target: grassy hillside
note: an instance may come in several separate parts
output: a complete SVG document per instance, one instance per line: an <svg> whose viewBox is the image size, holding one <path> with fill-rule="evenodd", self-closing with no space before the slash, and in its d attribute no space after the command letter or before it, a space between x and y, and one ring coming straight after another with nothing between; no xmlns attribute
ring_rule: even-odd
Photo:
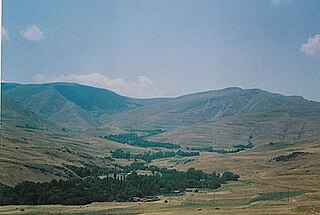
<svg viewBox="0 0 320 215"><path fill-rule="evenodd" d="M170 141L185 146L203 146L225 147L229 148L234 145L247 142L249 136L253 135L252 141L257 145L264 143L286 141L306 140L315 136L319 136L320 124L320 115L315 113L310 115L296 117L285 114L278 116L271 113L267 114L257 113L259 114L242 115L235 117L231 117L220 119L215 121L200 123L194 125L177 128L155 136L152 139L156 141Z"/></svg>
<svg viewBox="0 0 320 215"><path fill-rule="evenodd" d="M319 171L319 160L320 156L319 139L313 139L313 140L288 144L282 143L288 148L279 148L279 144L265 144L251 151L238 154L220 155L210 153L206 153L201 156L186 162L180 162L174 161L170 158L162 160L154 161L152 164L165 167L173 167L180 170L184 170L190 167L196 167L210 173L213 171L235 171L241 175L241 181L228 183L218 190L200 189L196 192L187 192L181 195L160 196L160 201L150 202L107 202L93 203L85 206L37 205L4 206L0 207L0 214L16 213L21 210L25 210L26 214L49 213L74 214L130 214L134 213L139 214L214 214L247 214L252 215L261 214L316 214L320 212L319 203L319 185L318 181ZM281 156L287 156L298 151L305 154L285 162L277 162L272 159Z"/></svg>
<svg viewBox="0 0 320 215"><path fill-rule="evenodd" d="M155 140L175 142L184 145L201 145L208 146L212 145L216 147L228 146L245 142L252 133L257 144L273 141L277 141L301 139L306 139L315 135L319 135L320 123L320 103L306 100L301 97L293 96L285 96L256 89L246 90L238 88L227 88L227 89L187 95L158 104L138 108L111 116L112 122L117 126L124 128L161 128L168 131L152 138Z"/></svg>
<svg viewBox="0 0 320 215"><path fill-rule="evenodd" d="M306 100L300 97L289 97L256 89L246 90L235 88L193 94L171 99L153 99L143 100L124 97L109 91L75 84L55 83L57 84L31 85L4 84L2 119L4 124L0 127L0 183L11 186L26 180L43 182L55 179L66 179L79 177L74 166L81 167L97 167L114 169L119 165L123 166L131 164L135 159L112 157L112 151L118 149L138 155L153 155L160 151L171 151L171 149L163 149L149 147L143 148L111 141L98 137L110 134L136 133L150 142L155 141L181 144L181 150L194 146L201 147L230 148L237 144L246 142L251 135L255 148L233 153L221 154L214 152L201 152L196 156L173 156L151 159L149 164L158 166L183 170L193 167L203 170L209 173L231 171L240 175L241 181L224 185L220 190L199 190L199 192L187 192L182 195L160 196L160 201L152 203L94 203L87 206L10 206L0 207L0 214L15 213L21 209L31 214L42 212L54 213L59 212L63 213L126 214L130 213L163 214L199 213L210 214L214 211L218 211L222 214L237 214L239 210L246 214L306 214L310 211L318 211L319 184L317 179L319 174L320 107L319 103ZM157 128L163 129L155 135L145 135ZM85 132L76 132L72 130L84 130Z"/></svg>
<svg viewBox="0 0 320 215"><path fill-rule="evenodd" d="M131 126L147 127L151 126L155 127L172 128L182 126L186 126L202 122L216 121L223 118L243 115L247 114L268 113L276 113L283 115L288 114L291 116L303 116L318 113L320 112L320 104L316 102L306 100L301 97L289 97L256 89L245 90L238 88L228 88L223 90L211 91L182 96L162 103L134 109L114 116L114 122L124 127L133 127Z"/></svg>
<svg viewBox="0 0 320 215"><path fill-rule="evenodd" d="M82 130L99 126L104 124L101 115L108 115L121 112L146 105L162 102L165 100L163 99L134 99L121 96L111 91L77 84L65 83L35 84L29 84L25 85L19 84L4 83L2 87L3 91L4 97L9 96L15 100L22 107L30 110L42 117L58 125L62 128L77 130Z"/></svg>
<svg viewBox="0 0 320 215"><path fill-rule="evenodd" d="M248 137L253 134L255 144L260 144L265 142L304 139L317 135L320 128L320 103L309 101L297 96L285 96L256 89L227 88L222 90L216 90L192 94L170 99L137 99L125 97L108 90L75 84L65 83L51 83L49 84L26 85L14 84L3 84L4 99L17 104L9 110L21 109L31 112L43 121L50 122L65 130L86 130L88 134L103 135L116 131L116 133L130 129L162 129L168 131L151 138L154 140L177 143L187 146L193 145L223 147L227 147L247 141Z"/></svg>
<svg viewBox="0 0 320 215"><path fill-rule="evenodd" d="M25 128L40 129L54 129L58 127L53 123L45 119L40 117L32 111L28 109L25 108L16 102L12 97L8 95L4 95L2 100L2 104L1 119L3 124L5 125L9 125L17 127Z"/></svg>
<svg viewBox="0 0 320 215"><path fill-rule="evenodd" d="M0 127L0 166L1 170L0 175L0 183L11 186L22 181L50 181L53 179L67 179L71 177L77 177L73 171L65 165L78 166L91 166L108 167L112 169L115 163L124 165L133 161L114 161L103 159L110 155L110 151L117 149L121 149L137 153L149 150L145 149L117 143L98 138L71 133L65 133L43 130L8 126L4 125Z"/></svg>

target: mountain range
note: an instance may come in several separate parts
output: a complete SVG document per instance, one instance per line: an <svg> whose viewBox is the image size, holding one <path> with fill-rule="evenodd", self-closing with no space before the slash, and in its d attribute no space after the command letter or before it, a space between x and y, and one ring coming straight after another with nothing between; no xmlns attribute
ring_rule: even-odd
<svg viewBox="0 0 320 215"><path fill-rule="evenodd" d="M110 131L104 127L112 127L124 132L133 129L161 129L166 131L152 137L153 140L174 142L186 146L198 145L203 146L230 146L247 141L249 136L253 136L253 141L257 144L268 142L299 140L307 139L319 134L320 128L320 102L310 101L298 96L286 96L257 89L243 89L235 87L191 94L173 98L135 99L123 96L109 90L69 83L26 84L2 83L3 104L2 119L4 124L19 127L30 127L48 130L61 130L71 132L89 132L97 129L101 135Z"/></svg>

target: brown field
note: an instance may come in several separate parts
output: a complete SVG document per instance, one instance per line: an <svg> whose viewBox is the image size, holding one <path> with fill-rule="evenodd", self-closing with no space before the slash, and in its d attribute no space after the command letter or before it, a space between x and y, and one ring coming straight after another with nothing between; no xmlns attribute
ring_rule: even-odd
<svg viewBox="0 0 320 215"><path fill-rule="evenodd" d="M73 174L71 170L66 169L63 164L81 166L85 165L108 166L112 166L112 162L107 163L103 159L103 157L110 155L110 151L119 148L133 152L150 151L150 149L139 148L123 144L119 144L114 142L108 141L101 138L89 136L81 134L55 133L45 131L25 129L4 126L0 128L0 169L0 182L6 185L12 186L17 183L28 180L41 182L61 178L63 179L68 177L68 174ZM117 160L116 163L124 165L132 162L125 160Z"/></svg>
<svg viewBox="0 0 320 215"><path fill-rule="evenodd" d="M320 183L319 179L320 171L320 139L312 139L303 142L289 142L271 145L267 143L248 151L235 154L220 155L215 153L203 153L198 157L179 158L179 157L156 160L150 164L161 166L171 167L182 170L192 167L209 172L215 171L217 172L230 171L238 173L241 177L240 181L227 184L216 190L199 190L199 192L188 192L182 195L170 196L161 196L159 201L153 202L147 202L123 203L117 202L93 203L88 205L78 206L47 205L41 206L0 206L0 214L253 214L320 214ZM101 155L119 144L105 141L106 146L102 147L100 140L92 138L81 140L90 142L89 146L99 142L99 147L88 147L84 152L91 154ZM270 161L274 156L287 155L295 151L310 152L287 162L280 162ZM7 164L7 168L14 168L8 163L10 153L6 153L6 157L0 159ZM259 193L268 198L258 199ZM76 141L65 136L65 140ZM136 148L123 145L131 150ZM41 163L41 155L36 162ZM1 173L1 178L7 177ZM10 149L10 144L6 145ZM38 148L33 153L37 153ZM49 163L54 161L49 159ZM33 154L32 157L38 157Z"/></svg>

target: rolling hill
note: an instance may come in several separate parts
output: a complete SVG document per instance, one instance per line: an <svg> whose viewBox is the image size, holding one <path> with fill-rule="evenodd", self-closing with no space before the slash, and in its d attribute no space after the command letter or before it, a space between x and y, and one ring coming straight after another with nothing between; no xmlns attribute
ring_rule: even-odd
<svg viewBox="0 0 320 215"><path fill-rule="evenodd" d="M244 90L240 88L227 88L227 89L197 93L176 98L163 103L157 104L151 106L138 108L114 116L115 122L124 127L139 126L156 126L166 128L172 128L182 126L186 126L198 123L205 122L216 121L225 118L239 116L248 114L255 115L262 113L267 114L272 113L287 114L291 116L302 116L319 113L320 109L320 104L316 102L306 100L301 97L293 96L285 96L278 94L271 93L257 89Z"/></svg>
<svg viewBox="0 0 320 215"><path fill-rule="evenodd" d="M320 102L310 101L298 96L286 96L257 89L243 89L235 87L191 94L175 98L151 99L137 99L125 97L108 90L76 84L64 83L51 83L49 84L4 84L3 88L4 102L8 101L15 104L10 110L24 110L25 115L33 116L33 120L46 122L47 125L55 125L61 129L87 131L91 134L102 135L109 130L125 131L131 129L161 129L167 132L152 136L153 140L177 143L183 146L200 146L231 147L236 144L245 143L249 136L253 136L253 141L257 144L272 142L299 140L307 139L320 134Z"/></svg>
<svg viewBox="0 0 320 215"><path fill-rule="evenodd" d="M319 135L320 127L320 103L307 100L301 97L295 96L285 96L257 89L226 88L227 89L197 93L180 97L158 104L138 108L110 116L112 124L124 128L139 128L141 129L160 128L168 131L153 137L154 140L175 142L184 145L197 145L221 147L222 146L231 146L242 142L246 142L249 136L253 135L255 143L259 144L267 142L285 141L310 138L315 135Z"/></svg>
<svg viewBox="0 0 320 215"><path fill-rule="evenodd" d="M247 142L248 136L253 136L254 148L236 153L221 154L214 152L206 152L200 151L199 156L188 157L178 156L152 160L150 165L185 170L192 167L210 172L215 171L230 171L238 173L241 177L239 183L227 185L215 192L204 192L168 197L169 203L162 203L166 212L170 204L180 213L189 210L189 204L208 210L204 207L214 198L218 201L207 208L214 211L219 203L220 211L230 212L230 205L237 207L246 207L243 211L254 214L265 201L249 203L243 200L243 196L253 201L262 196L286 192L288 189L298 193L291 205L281 203L281 210L296 210L308 203L311 208L318 202L319 184L316 179L319 174L320 104L297 96L285 96L257 89L229 88L192 94L170 99L137 99L125 97L110 91L76 84L61 83L35 85L3 84L3 99L2 120L3 124L0 128L0 184L12 186L24 181L44 182L54 179L70 179L80 177L73 168L78 167L96 167L113 169L117 166L130 165L136 159L123 159L111 157L112 151L119 149L133 153L148 153L158 152L164 149L138 147L101 138L100 135L126 133L131 129L142 130L163 129L158 134L148 137L150 140L181 144L180 150L186 151L186 147L199 147L232 148L236 144ZM285 162L277 162L275 158L289 157L295 153L302 153L302 155ZM4 214L9 210L15 211L18 206L0 207ZM45 209L41 207L27 207L28 211ZM126 208L128 203L119 203L119 207ZM129 210L139 205L132 203ZM136 211L145 211L144 205ZM156 210L152 206L148 212ZM159 205L158 201L155 206L158 210ZM185 211L182 205L188 207ZM234 208L235 214L238 208Z"/></svg>
<svg viewBox="0 0 320 215"><path fill-rule="evenodd" d="M81 130L100 126L105 123L101 120L101 115L108 115L125 111L135 108L164 101L163 99L148 99L144 100L140 99L134 99L121 96L111 91L77 84L65 83L33 84L25 84L4 83L2 87L3 91L3 99L6 104L6 100L12 98L24 108L31 110L36 114L63 128L74 130Z"/></svg>
<svg viewBox="0 0 320 215"><path fill-rule="evenodd" d="M47 129L57 129L57 126L53 123L41 117L40 117L31 110L25 108L14 100L11 96L7 95L5 95L2 101L2 110L1 115L2 121L0 121L4 124L8 124L16 126L14 127L26 128Z"/></svg>

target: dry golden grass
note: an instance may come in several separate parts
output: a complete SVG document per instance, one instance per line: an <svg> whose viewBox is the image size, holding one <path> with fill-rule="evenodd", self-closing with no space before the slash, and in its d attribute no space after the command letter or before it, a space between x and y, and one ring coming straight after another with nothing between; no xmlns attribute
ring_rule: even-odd
<svg viewBox="0 0 320 215"><path fill-rule="evenodd" d="M11 127L0 127L0 169L0 182L11 186L17 183L28 180L31 181L51 181L52 179L67 178L70 171L65 168L62 164L77 165L90 165L106 166L113 165L112 162L106 163L102 158L109 155L111 150L120 148L134 152L149 151L148 149L144 149L117 143L100 138L87 136L81 134L55 133L38 130L29 130ZM133 161L122 161L123 165Z"/></svg>
<svg viewBox="0 0 320 215"><path fill-rule="evenodd" d="M151 163L160 166L173 167L180 170L185 170L192 167L209 172L215 171L219 172L230 171L238 173L241 177L240 181L227 184L216 190L201 190L197 193L189 193L179 196L162 196L158 202L124 203L117 203L113 202L97 203L81 206L46 205L40 206L0 206L0 214L120 214L222 214L247 214L251 215L274 214L320 214L320 184L319 180L320 170L320 138L301 142L276 144L272 146L265 144L251 150L235 154L220 155L215 153L202 153L199 157L179 158L170 158L158 160ZM7 164L7 167L1 163L2 167L19 169L26 158L33 158L31 162L39 164L58 164L69 159L74 159L73 163L89 162L90 158L81 160L78 156L67 155L61 152L45 159L42 152L46 146L29 140L28 146L21 146L18 150L24 151L19 158L13 156L17 154L10 142L5 142L5 151L0 151L6 156L0 160ZM49 140L48 144L54 144L51 146L67 146L76 151L93 156L96 163L100 161L94 156L101 156L109 150L120 145L95 138L84 137L82 138L65 136ZM275 156L286 155L294 151L304 151L310 153L288 162L281 163L270 160ZM261 201L252 201L262 193L277 193L278 191L283 193L281 198ZM13 174L20 174L25 171L28 177L38 177L39 173L30 173L26 171L33 171L29 168L25 170L11 173L13 178L18 178ZM300 192L296 195L290 196L288 201L287 192ZM9 176L1 172L0 177L1 181ZM130 150L138 150L138 148L122 145ZM15 159L20 162L14 164L7 162ZM47 138L44 132L39 138ZM78 140L77 147L72 145ZM85 146L84 141L91 144ZM40 148L29 148L31 146ZM48 179L52 177L48 174ZM48 180L44 176L42 179ZM8 175L9 170L5 171Z"/></svg>

